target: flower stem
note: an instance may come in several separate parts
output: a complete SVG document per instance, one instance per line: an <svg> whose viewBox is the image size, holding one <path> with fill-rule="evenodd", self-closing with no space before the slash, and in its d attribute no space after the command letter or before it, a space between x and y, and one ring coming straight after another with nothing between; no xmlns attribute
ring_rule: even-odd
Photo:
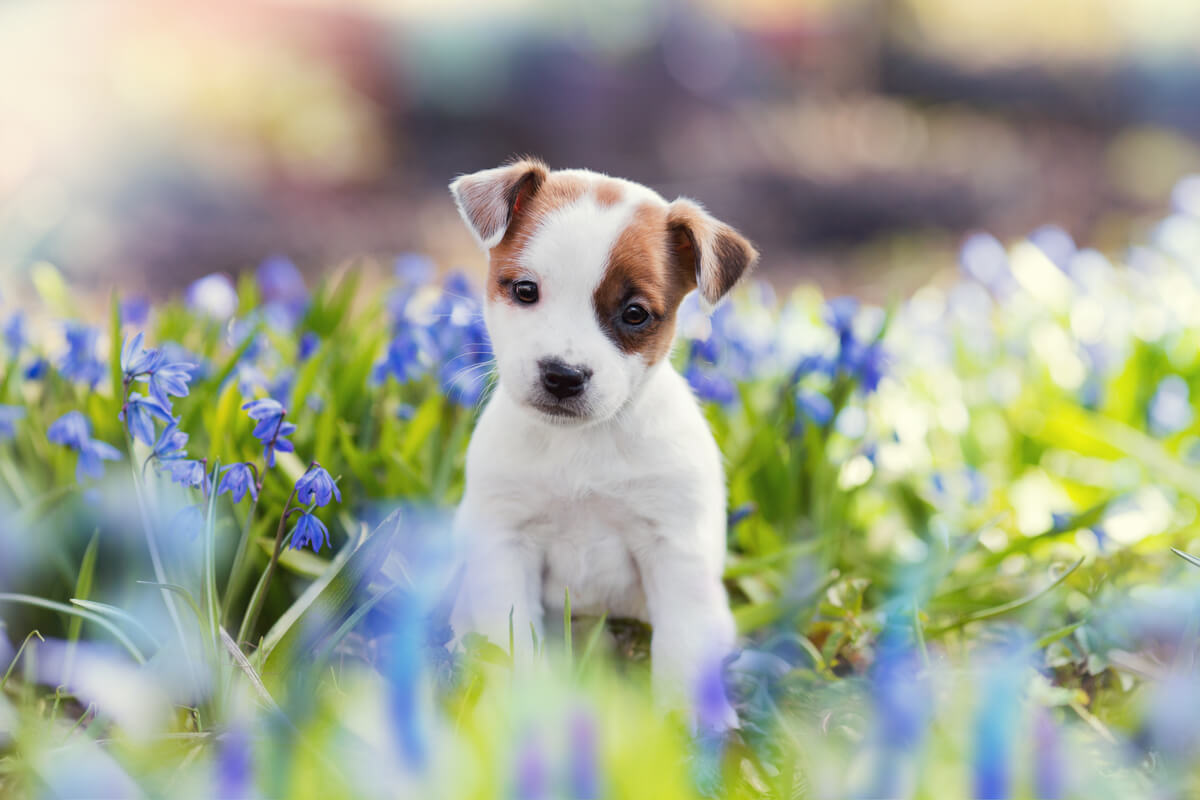
<svg viewBox="0 0 1200 800"><path fill-rule="evenodd" d="M141 480L134 456L134 446L127 425L124 431L133 480L134 490L156 582L161 585L169 583L156 539L154 530L147 507ZM160 588L164 603L180 641L193 681L198 680L187 638L171 592L164 588Z"/></svg>
<svg viewBox="0 0 1200 800"><path fill-rule="evenodd" d="M250 536L254 514L258 502L257 498L252 498L242 529L239 542L225 587L221 616L226 625L230 624L233 605L240 594L247 576L248 552L251 543Z"/></svg>
<svg viewBox="0 0 1200 800"><path fill-rule="evenodd" d="M255 588L238 632L237 640L239 644L243 643L253 631L266 596L267 591L282 549L284 535L286 528L286 523L291 510L291 506L297 491L293 488L280 519L277 529L273 551L266 567Z"/></svg>

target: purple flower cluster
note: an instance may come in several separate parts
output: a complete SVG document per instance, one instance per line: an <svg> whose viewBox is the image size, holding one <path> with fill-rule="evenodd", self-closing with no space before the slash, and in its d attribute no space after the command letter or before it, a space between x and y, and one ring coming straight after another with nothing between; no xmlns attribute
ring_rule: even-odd
<svg viewBox="0 0 1200 800"><path fill-rule="evenodd" d="M310 511L312 507L327 505L335 499L341 503L341 493L331 475L315 461L295 484L295 496L300 503L309 506L310 510L301 513L293 530L290 547L296 549L310 546L316 553L329 541L329 534L325 524Z"/></svg>
<svg viewBox="0 0 1200 800"><path fill-rule="evenodd" d="M426 279L432 268L429 263L408 257L397 262L397 273L403 283L390 299L393 322L392 338L385 356L375 367L373 378L378 383L392 376L400 383L410 382L434 371L442 391L456 403L469 407L479 404L487 387L493 355L477 294L464 275L454 272L446 279L437 298L427 307L421 307L424 299L418 296L419 281Z"/></svg>

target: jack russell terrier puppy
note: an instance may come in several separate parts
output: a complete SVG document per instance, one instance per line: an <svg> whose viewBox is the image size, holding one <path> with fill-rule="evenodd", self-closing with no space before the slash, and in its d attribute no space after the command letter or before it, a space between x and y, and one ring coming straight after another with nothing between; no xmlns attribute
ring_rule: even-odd
<svg viewBox="0 0 1200 800"><path fill-rule="evenodd" d="M669 202L642 185L584 170L550 170L540 161L529 159L457 178L450 187L460 213L488 257L485 316L496 358L499 387L481 414L467 453L465 494L454 522L465 551L465 574L451 620L457 635L474 630L507 646L511 615L518 662L530 658L532 628L541 638L544 613L561 613L568 589L573 612L637 618L652 625L652 675L656 700L670 706L686 705L700 683L734 647L735 627L722 579L726 540L726 496L721 455L689 386L668 362L679 303L695 288L708 308L720 301L758 258L755 249L741 235L686 198ZM736 717L726 703L723 723L736 726Z"/></svg>

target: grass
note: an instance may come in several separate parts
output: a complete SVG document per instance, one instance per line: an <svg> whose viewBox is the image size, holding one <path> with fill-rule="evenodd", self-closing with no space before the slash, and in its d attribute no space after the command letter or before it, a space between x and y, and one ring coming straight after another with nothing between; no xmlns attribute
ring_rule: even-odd
<svg viewBox="0 0 1200 800"><path fill-rule="evenodd" d="M448 514L461 493L464 451L476 412L491 389L474 290L460 277L413 279L421 259L409 255L388 292L361 290L352 271L309 290L288 270L241 278L233 323L172 301L138 321L115 295L103 333L65 353L56 331L74 304L63 281L40 267L36 282L47 319L11 340L0 389L0 669L0 792L7 796L524 797L1117 797L1194 795L1200 728L1187 710L1200 695L1196 672L1200 429L1192 400L1200 382L1200 252L1179 249L1179 230L1200 231L1200 219L1176 213L1166 245L1153 235L1122 264L1087 251L1042 250L1043 232L1005 249L981 239L964 250L965 273L883 311L801 289L779 301L765 285L746 286L710 320L686 307L674 359L695 387L727 461L731 515L726 579L742 648L724 674L743 727L722 737L655 708L647 686L648 631L630 621L571 617L546 635L535 669L513 668L511 644L469 636L454 647L446 620L455 577L446 537ZM123 369L119 346L139 330L174 361L194 362L188 395L169 398L190 458L204 458L205 486L180 487L118 418L131 391L147 391ZM52 422L81 410L94 438L122 451L99 478L76 479L76 451L46 438ZM295 448L268 468L243 403L269 395L286 407ZM337 483L342 501L296 507L295 483L317 462ZM221 465L254 464L258 498L220 493ZM332 542L316 551L286 547L302 512L326 525ZM981 269L981 251L1001 268Z"/></svg>

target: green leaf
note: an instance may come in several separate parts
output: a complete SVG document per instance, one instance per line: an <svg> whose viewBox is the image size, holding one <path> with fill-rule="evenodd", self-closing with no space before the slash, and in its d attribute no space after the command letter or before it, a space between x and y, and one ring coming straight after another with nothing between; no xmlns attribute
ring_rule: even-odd
<svg viewBox="0 0 1200 800"><path fill-rule="evenodd" d="M1189 563L1200 568L1200 559L1176 548L1171 547L1172 552Z"/></svg>
<svg viewBox="0 0 1200 800"><path fill-rule="evenodd" d="M85 551L81 564L75 587L75 597L81 600L87 600L91 592L99 542L100 532L98 527L94 532ZM83 620L81 617L73 617L69 623L67 635L67 642L74 644L78 639Z"/></svg>
<svg viewBox="0 0 1200 800"><path fill-rule="evenodd" d="M123 401L123 374L120 361L123 344L121 329L121 311L118 296L115 290L111 293L110 306L110 342L109 365L113 398L118 405Z"/></svg>

